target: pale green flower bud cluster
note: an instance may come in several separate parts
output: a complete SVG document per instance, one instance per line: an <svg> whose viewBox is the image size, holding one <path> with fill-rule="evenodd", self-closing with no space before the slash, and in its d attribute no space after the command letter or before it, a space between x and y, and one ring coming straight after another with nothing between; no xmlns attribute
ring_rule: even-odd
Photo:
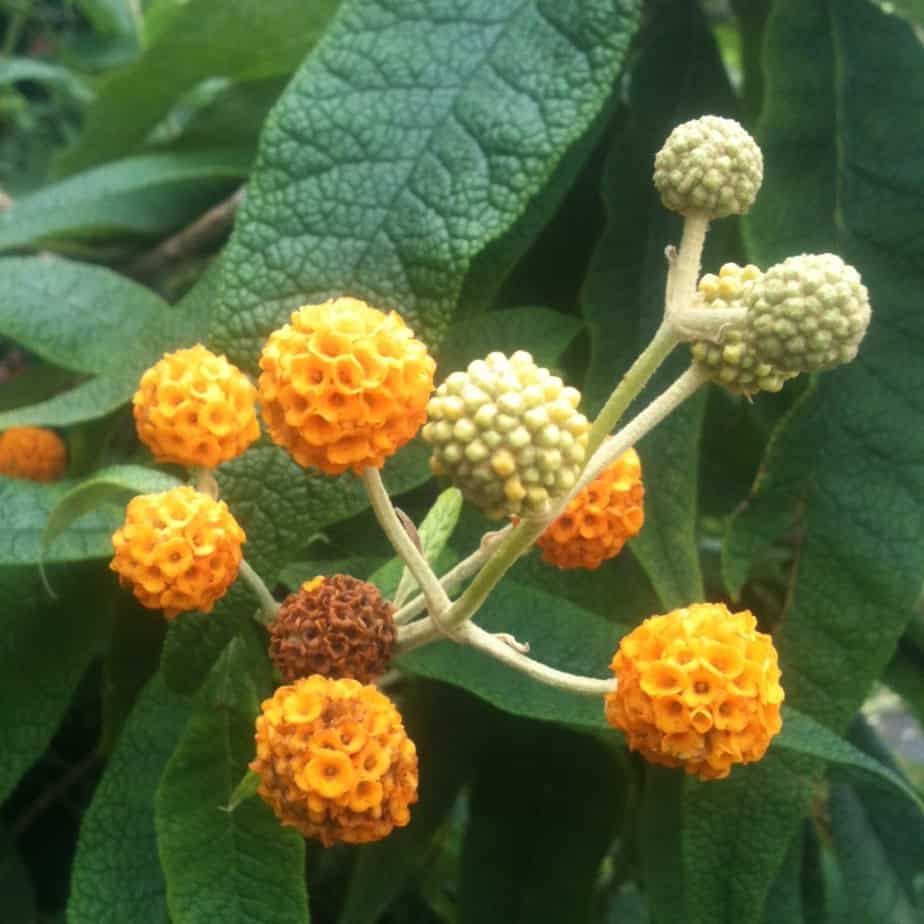
<svg viewBox="0 0 924 924"><path fill-rule="evenodd" d="M684 215L698 214L713 219L748 212L755 199L763 179L763 161L760 149L749 133L734 120L713 116L705 116L682 124L673 130L655 159L654 183L660 194L665 207Z"/></svg>
<svg viewBox="0 0 924 924"><path fill-rule="evenodd" d="M869 323L871 313L867 290L855 269L833 254L805 254L789 258L770 269L754 287L748 301L748 323L756 349L761 359L781 369L795 373L825 370L853 360Z"/></svg>
<svg viewBox="0 0 924 924"><path fill-rule="evenodd" d="M583 464L589 423L578 410L581 394L542 367L537 366L529 353L519 350L509 357L497 351L471 363L465 372L452 372L428 402L428 421L421 432L424 440L434 448L430 466L436 474L445 475L467 498L493 519L513 515L525 516L546 513L552 500L565 494L575 484Z"/></svg>
<svg viewBox="0 0 924 924"><path fill-rule="evenodd" d="M797 373L783 372L771 363L762 360L755 351L749 326L743 325L729 325L726 329L720 330L718 341L701 340L690 343L693 360L708 371L711 379L734 393L750 395L759 391L778 392L786 381ZM747 308L748 299L755 285L763 277L760 269L753 265L741 267L733 262L722 266L718 275L708 274L702 277L698 286L697 305L713 309L734 309Z"/></svg>

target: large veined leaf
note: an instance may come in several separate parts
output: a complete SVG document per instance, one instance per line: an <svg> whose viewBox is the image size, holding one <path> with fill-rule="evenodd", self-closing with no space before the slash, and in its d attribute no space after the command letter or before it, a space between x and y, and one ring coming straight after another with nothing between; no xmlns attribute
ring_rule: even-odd
<svg viewBox="0 0 924 924"><path fill-rule="evenodd" d="M222 151L216 152L144 155L111 163L47 186L19 200L0 215L0 250L23 249L40 243L126 234L153 235L177 228L198 215L217 200L223 192L247 175L250 160Z"/></svg>
<svg viewBox="0 0 924 924"><path fill-rule="evenodd" d="M679 240L680 221L662 206L651 181L654 155L674 125L703 111L725 112L733 104L721 61L696 3L684 2L655 4L656 13L645 34L644 51L632 67L630 106L615 134L605 172L603 195L608 213L607 228L596 249L582 293L582 310L591 333L592 353L584 394L589 408L597 410L656 329L662 317L667 269L663 248ZM638 445L646 487L646 524L632 546L666 607L681 606L702 598L703 589L696 545L696 529L699 446L704 402L699 396L676 412ZM690 362L686 350L677 350L641 397L649 401ZM642 407L638 401L629 413Z"/></svg>
<svg viewBox="0 0 924 924"><path fill-rule="evenodd" d="M836 251L858 266L871 292L875 319L857 360L848 367L820 376L816 387L797 407L772 445L756 503L737 518L729 538L729 548L761 548L769 540L759 511L773 509L771 491L788 510L798 500L804 533L785 616L777 637L788 704L841 732L889 656L909 616L924 562L924 526L920 514L924 446L916 403L923 384L918 361L924 329L910 295L921 272L917 221L924 188L911 121L921 92L924 63L920 45L902 21L885 16L864 0L822 6L779 0L768 22L765 47L766 103L759 131L767 166L765 185L746 226L750 257L763 266L799 250ZM790 755L772 753L754 774L761 786L703 790L696 794L701 811L689 817L685 836L692 869L701 868L705 843L716 844L711 818L719 819L725 831L760 831L761 852L745 854L728 833L709 855L728 870L726 884L698 876L694 921L757 921L763 897L808 804L811 774L820 772L821 763L800 759L802 779L785 786Z"/></svg>
<svg viewBox="0 0 924 924"><path fill-rule="evenodd" d="M399 311L431 342L440 340L457 308L467 273L477 255L509 229L552 175L563 155L580 139L610 95L639 15L637 0L504 0L488 2L345 0L334 22L270 115L245 203L223 262L218 303L212 317L211 340L240 362L252 364L264 338L297 304L347 292Z"/></svg>
<svg viewBox="0 0 924 924"><path fill-rule="evenodd" d="M172 753L188 716L189 704L168 689L159 675L154 675L142 692L111 755L82 823L72 874L68 913L70 924L121 924L127 920L138 924L164 924L167 920L165 883L158 858L154 819L154 795L166 762Z"/></svg>
<svg viewBox="0 0 924 924"><path fill-rule="evenodd" d="M3 728L3 747L0 751L0 804L5 800L21 777L43 753L69 706L72 694L92 657L100 648L108 617L106 595L96 572L88 567L51 572L50 577L62 594L62 602L54 603L48 598L36 567L0 567L0 610L3 614L3 632L0 638L0 724Z"/></svg>
<svg viewBox="0 0 924 924"><path fill-rule="evenodd" d="M165 771L158 790L155 814L159 853L166 878L169 915L174 924L203 924L220 919L231 924L249 924L256 919L267 924L309 924L304 872L304 841L293 829L282 827L269 807L259 799L247 799L232 812L225 809L253 754L254 720L258 711L258 697L266 693L268 667L262 647L237 638L220 658L193 707L191 718Z"/></svg>
<svg viewBox="0 0 924 924"><path fill-rule="evenodd" d="M16 426L64 426L104 416L126 402L137 387L141 373L165 351L194 343L200 337L206 304L192 304L182 311L172 309L159 296L142 286L107 269L58 258L37 257L0 259L0 278L6 295L0 313L0 333L58 366L96 377L34 404L0 411L0 429Z"/></svg>
<svg viewBox="0 0 924 924"><path fill-rule="evenodd" d="M134 152L180 97L205 79L217 76L240 79L253 79L292 72L320 35L339 0L278 0L270 5L260 0L194 0L180 3L175 0L162 0L147 12L145 25L149 42L138 62L113 74L101 87L98 99L90 110L79 143L59 160L64 173L74 173Z"/></svg>

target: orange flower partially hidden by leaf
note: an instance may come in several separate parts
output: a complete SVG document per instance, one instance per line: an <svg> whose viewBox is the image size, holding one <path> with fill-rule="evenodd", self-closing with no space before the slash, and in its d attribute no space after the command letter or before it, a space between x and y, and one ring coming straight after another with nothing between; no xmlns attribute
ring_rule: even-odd
<svg viewBox="0 0 924 924"><path fill-rule="evenodd" d="M325 847L338 843L364 843L379 840L410 821L409 806L417 800L418 771L416 749L403 727L402 719L393 703L376 688L351 679L334 680L316 674L279 689L263 703L256 725L256 756L249 767L262 778L258 791L284 825L295 827L303 836L320 840Z"/></svg>
<svg viewBox="0 0 924 924"><path fill-rule="evenodd" d="M759 760L781 727L780 704L784 698L776 652L771 637L756 630L756 622L749 610L733 614L722 604L701 603L649 618L623 639L610 665L618 680L618 689L605 698L607 722L626 733L630 747L655 764L678 767L705 780L727 777L733 764Z"/></svg>
<svg viewBox="0 0 924 924"><path fill-rule="evenodd" d="M52 430L34 427L19 427L10 429L0 434L0 474L9 477L40 482L49 482L57 480L64 472L67 461L66 447L62 439Z"/></svg>
<svg viewBox="0 0 924 924"><path fill-rule="evenodd" d="M639 457L634 449L629 449L599 476L575 496L561 515L552 522L537 542L544 560L562 569L584 568L591 570L598 568L602 562L618 555L625 543L640 531L644 522L643 498L644 494Z"/></svg>

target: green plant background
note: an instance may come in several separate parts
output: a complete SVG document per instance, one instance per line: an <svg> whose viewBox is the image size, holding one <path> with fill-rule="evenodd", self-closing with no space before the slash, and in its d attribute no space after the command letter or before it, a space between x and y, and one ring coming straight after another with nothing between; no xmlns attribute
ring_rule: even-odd
<svg viewBox="0 0 924 924"><path fill-rule="evenodd" d="M908 727L924 719L924 623L919 601L924 564L924 311L924 141L924 9L920 3L649 0L12 0L0 3L0 185L13 201L0 215L0 363L25 369L0 387L0 426L56 426L69 442L66 480L48 486L0 478L0 919L11 924L323 923L810 924L909 924L924 919L924 769L889 731L878 702ZM128 404L141 372L166 350L203 341L252 372L263 340L298 304L347 292L400 311L437 354L440 377L491 350L527 349L579 387L592 414L653 333L662 310L666 244L678 241L681 220L663 209L651 184L652 156L676 123L706 113L738 117L760 140L767 171L754 211L712 227L703 263L709 271L732 259L767 265L799 252L837 252L862 271L875 320L854 364L748 402L712 389L681 408L639 445L646 479L646 527L628 551L592 574L558 573L528 555L488 601L478 621L530 641L534 655L560 668L602 677L619 636L648 615L704 598L750 606L777 640L787 695L783 731L763 761L710 784L643 764L604 722L600 702L536 685L474 651L440 643L402 658L398 700L421 757L421 794L410 825L377 845L323 850L281 827L258 798L224 812L253 752L253 717L273 683L249 591L236 585L210 615L187 613L170 624L133 603L105 567L127 497L175 484L182 471L155 467L134 436ZM394 590L399 574L355 477L309 477L266 440L216 472L222 494L247 532L246 558L278 593L318 573L348 572ZM400 506L419 523L439 494L417 441L385 465L385 482ZM153 264L152 250L247 183L233 227ZM489 524L467 507L438 561L445 568L470 552ZM640 400L652 398L688 361L679 349Z"/></svg>

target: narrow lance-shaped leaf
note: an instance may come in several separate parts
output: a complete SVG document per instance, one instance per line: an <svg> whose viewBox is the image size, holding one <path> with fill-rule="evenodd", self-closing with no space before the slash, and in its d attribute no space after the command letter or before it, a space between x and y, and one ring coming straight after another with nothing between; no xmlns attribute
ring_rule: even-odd
<svg viewBox="0 0 924 924"><path fill-rule="evenodd" d="M246 201L226 254L210 339L238 361L252 365L263 340L297 305L346 292L401 312L418 333L432 342L440 340L457 308L465 278L477 254L511 227L608 100L638 18L638 0L554 0L483 0L465 5L345 0L336 19L270 115Z"/></svg>

